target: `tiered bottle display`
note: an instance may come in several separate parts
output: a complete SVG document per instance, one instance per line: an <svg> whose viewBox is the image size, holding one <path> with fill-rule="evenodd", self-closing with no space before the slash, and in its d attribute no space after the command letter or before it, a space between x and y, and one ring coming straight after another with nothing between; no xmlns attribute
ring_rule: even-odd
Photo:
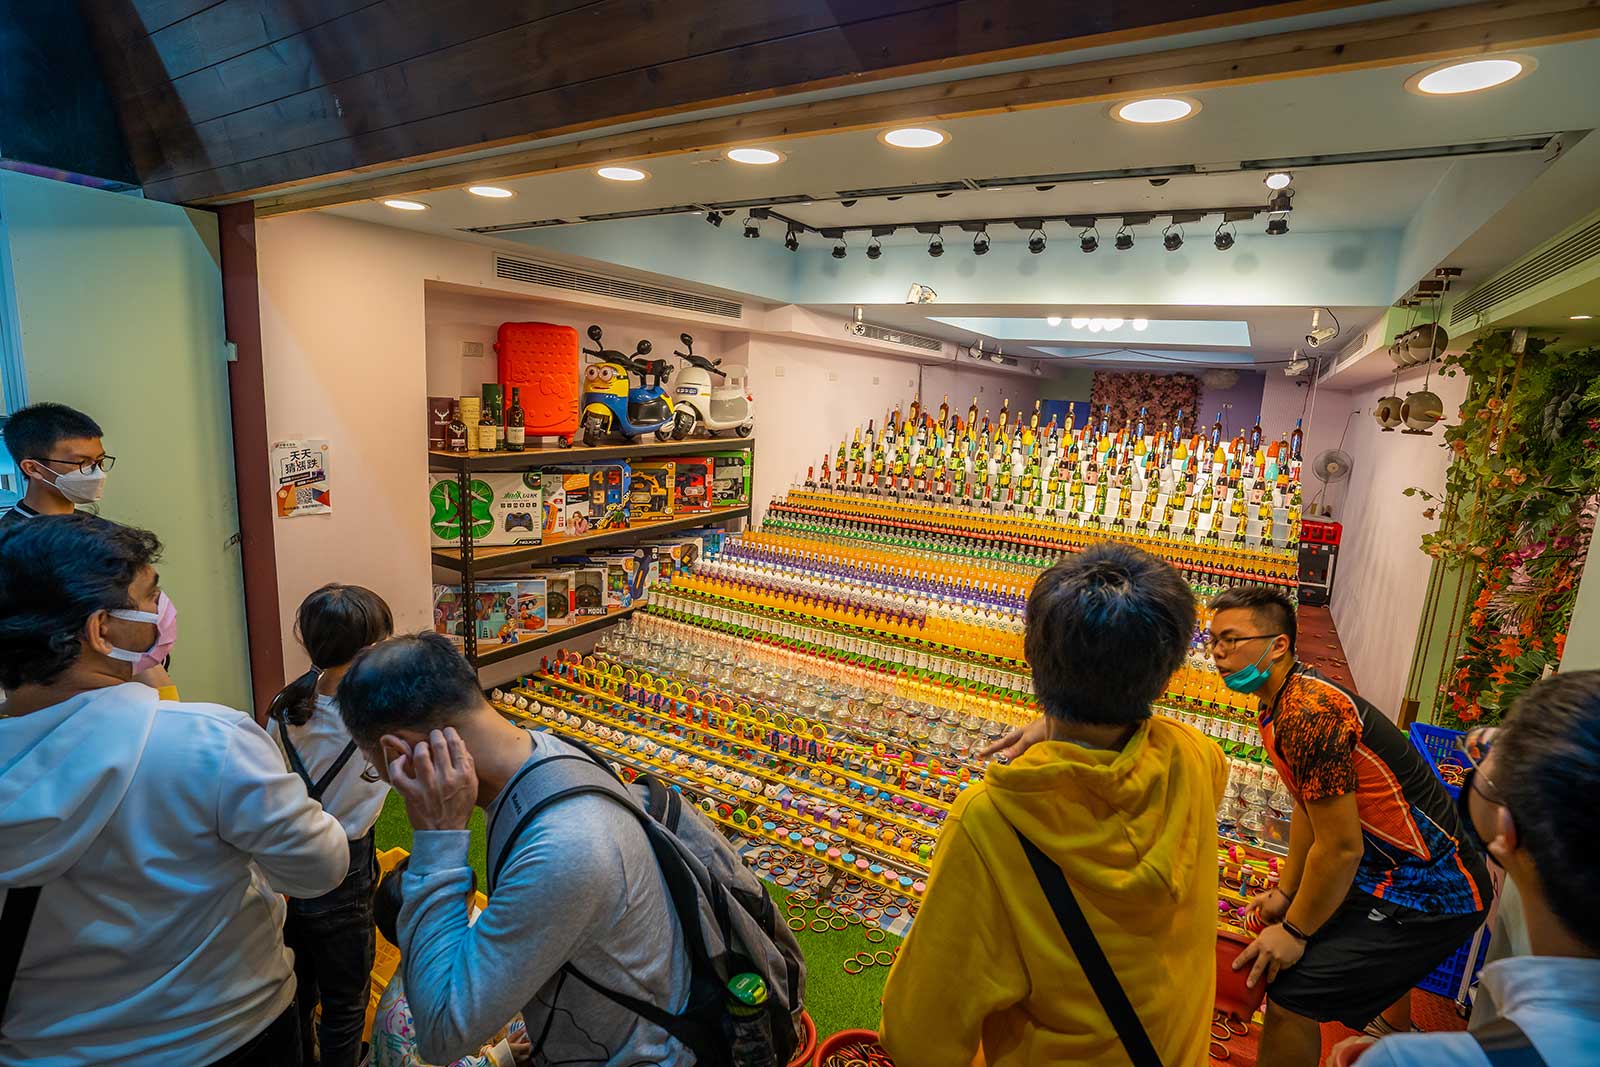
<svg viewBox="0 0 1600 1067"><path fill-rule="evenodd" d="M842 461L772 502L761 529L728 539L721 552L652 591L648 612L608 632L590 655L567 654L509 693L492 694L505 711L592 744L623 768L654 773L678 786L716 821L761 845L781 847L914 901L923 889L942 821L958 794L984 773L973 753L1040 713L1023 656L1023 610L1034 579L1066 554L1108 538L1131 543L1173 562L1203 599L1241 582L1294 589L1299 460L1291 446L1220 445L1201 466L1189 439L1170 435L1070 433L1011 425L1006 410L992 431L941 413L932 419L913 406L908 420L891 413L882 440L869 427L858 458L846 443ZM1155 709L1206 731L1232 756L1233 772L1219 815L1220 923L1242 927L1248 893L1277 879L1277 859L1249 847L1293 806L1257 744L1255 699L1228 691L1204 654L1202 618L1187 660ZM1000 455L1023 466L1003 498L991 492L1004 481L966 465L968 458ZM1257 494L1264 504L1256 519L1234 513Z"/></svg>

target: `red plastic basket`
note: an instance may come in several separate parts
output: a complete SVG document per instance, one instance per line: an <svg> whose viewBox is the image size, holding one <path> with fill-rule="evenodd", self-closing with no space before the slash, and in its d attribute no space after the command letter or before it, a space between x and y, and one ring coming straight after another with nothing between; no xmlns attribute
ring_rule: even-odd
<svg viewBox="0 0 1600 1067"><path fill-rule="evenodd" d="M822 1067L833 1054L846 1046L863 1043L879 1044L880 1036L876 1031L860 1029L850 1029L835 1033L820 1043L816 1050L812 1060L813 1067Z"/></svg>
<svg viewBox="0 0 1600 1067"><path fill-rule="evenodd" d="M1246 985L1250 971L1249 967L1235 972L1231 967L1239 955L1254 939L1248 935L1219 929L1216 944L1216 978L1215 1009L1247 1024L1264 1001L1268 984L1261 980L1253 990Z"/></svg>
<svg viewBox="0 0 1600 1067"><path fill-rule="evenodd" d="M801 1028L800 1043L793 1058L789 1062L789 1067L806 1067L810 1063L816 1048L817 1034L815 1024L809 1013L803 1010L801 1017Z"/></svg>

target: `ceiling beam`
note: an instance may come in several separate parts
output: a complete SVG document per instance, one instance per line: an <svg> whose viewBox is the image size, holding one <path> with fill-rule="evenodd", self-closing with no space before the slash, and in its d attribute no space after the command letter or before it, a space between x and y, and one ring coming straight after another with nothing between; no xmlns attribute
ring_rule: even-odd
<svg viewBox="0 0 1600 1067"><path fill-rule="evenodd" d="M1591 0L1499 0L1488 3L1184 48L775 107L734 115L699 119L569 143L537 147L471 161L445 161L408 172L363 178L352 172L348 181L319 189L256 195L258 215L269 216L393 196L710 150L742 143L771 142L920 121L937 121L1077 103L1109 101L1156 92L1179 92L1439 60L1600 36L1600 5Z"/></svg>

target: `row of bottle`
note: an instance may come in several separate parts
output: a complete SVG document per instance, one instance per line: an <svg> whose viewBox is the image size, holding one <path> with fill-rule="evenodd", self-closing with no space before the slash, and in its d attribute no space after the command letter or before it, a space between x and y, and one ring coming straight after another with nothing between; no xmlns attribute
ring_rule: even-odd
<svg viewBox="0 0 1600 1067"><path fill-rule="evenodd" d="M430 448L458 453L507 451L520 452L526 449L526 413L520 401L520 387L512 387L510 405L505 404L503 387L497 383L484 383L481 398L469 395L459 398L429 398L430 420L429 424Z"/></svg>

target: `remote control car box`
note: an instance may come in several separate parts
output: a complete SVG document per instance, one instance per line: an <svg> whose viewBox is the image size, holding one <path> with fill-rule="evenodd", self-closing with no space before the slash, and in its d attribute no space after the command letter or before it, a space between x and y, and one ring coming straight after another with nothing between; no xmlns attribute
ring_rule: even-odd
<svg viewBox="0 0 1600 1067"><path fill-rule="evenodd" d="M538 473L500 473L482 472L469 477L466 518L475 546L486 547L540 544L543 538L542 486ZM460 483L455 475L430 474L429 496L430 516L430 544L434 547L459 547L461 534Z"/></svg>

